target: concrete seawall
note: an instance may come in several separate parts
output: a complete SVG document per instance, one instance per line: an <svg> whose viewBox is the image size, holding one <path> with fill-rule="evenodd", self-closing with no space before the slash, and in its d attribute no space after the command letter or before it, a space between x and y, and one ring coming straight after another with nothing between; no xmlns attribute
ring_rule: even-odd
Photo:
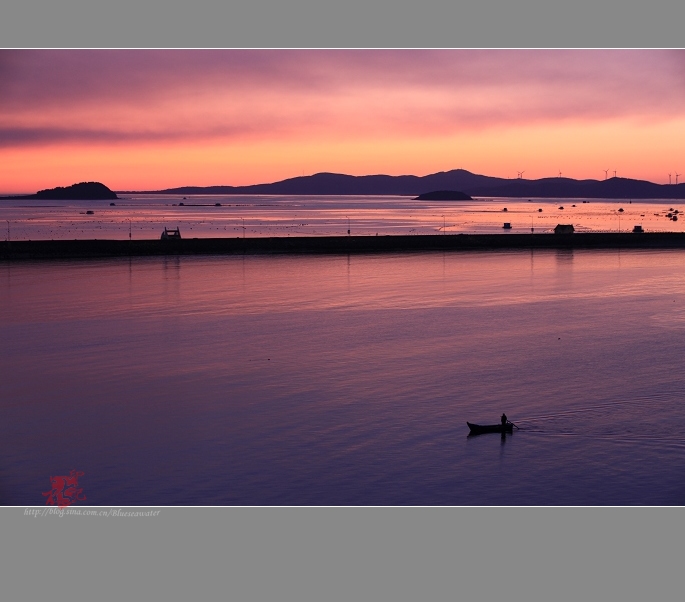
<svg viewBox="0 0 685 602"><path fill-rule="evenodd" d="M391 236L291 237L257 238L215 238L168 240L53 240L0 242L0 260L55 259L142 256L187 255L286 254L334 254L393 253L435 251L453 251L515 249L646 249L685 248L685 233L576 233L566 234L475 234Z"/></svg>

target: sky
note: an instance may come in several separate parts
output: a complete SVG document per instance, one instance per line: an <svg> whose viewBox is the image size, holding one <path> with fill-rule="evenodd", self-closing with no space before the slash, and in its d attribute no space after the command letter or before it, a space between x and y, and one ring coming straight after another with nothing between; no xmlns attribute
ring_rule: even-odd
<svg viewBox="0 0 685 602"><path fill-rule="evenodd" d="M26 192L83 181L100 181L115 190L151 190L187 185L245 185L322 172L365 174L422 175L459 168L491 176L537 178L557 176L604 179L605 174L669 183L669 173L685 174L685 51L663 50L0 50L0 192Z"/></svg>

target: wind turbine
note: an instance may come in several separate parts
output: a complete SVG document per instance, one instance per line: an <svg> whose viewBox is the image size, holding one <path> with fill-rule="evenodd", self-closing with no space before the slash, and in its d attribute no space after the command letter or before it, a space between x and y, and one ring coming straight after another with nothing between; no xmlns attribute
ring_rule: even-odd
<svg viewBox="0 0 685 602"><path fill-rule="evenodd" d="M608 173L609 169L605 169L604 172L605 170L605 179L606 181L608 177Z"/></svg>
<svg viewBox="0 0 685 602"><path fill-rule="evenodd" d="M561 169L558 174L558 177L561 178L562 174Z"/></svg>
<svg viewBox="0 0 685 602"><path fill-rule="evenodd" d="M524 173L526 172L522 171L519 171L521 172L517 172L518 176L518 179L522 179L523 172Z"/></svg>
<svg viewBox="0 0 685 602"><path fill-rule="evenodd" d="M671 181L671 176L672 174L670 173L668 174L669 178L669 186L672 182Z"/></svg>
<svg viewBox="0 0 685 602"><path fill-rule="evenodd" d="M616 178L616 170L612 170L614 171L614 178Z"/></svg>
<svg viewBox="0 0 685 602"><path fill-rule="evenodd" d="M678 183L678 177L683 174L675 173L676 181L676 186Z"/></svg>

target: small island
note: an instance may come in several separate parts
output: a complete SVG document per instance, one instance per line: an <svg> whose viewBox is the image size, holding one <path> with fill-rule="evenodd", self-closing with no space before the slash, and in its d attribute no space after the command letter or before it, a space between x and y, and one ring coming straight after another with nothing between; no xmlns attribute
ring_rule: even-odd
<svg viewBox="0 0 685 602"><path fill-rule="evenodd" d="M413 200L449 201L458 200L473 200L471 196L460 191L444 190L440 190L421 194Z"/></svg>
<svg viewBox="0 0 685 602"><path fill-rule="evenodd" d="M19 200L26 199L49 200L113 200L119 198L116 193L103 184L98 182L82 182L66 187L58 187L50 189L41 190L32 195L25 195L2 197L0 198L5 199Z"/></svg>

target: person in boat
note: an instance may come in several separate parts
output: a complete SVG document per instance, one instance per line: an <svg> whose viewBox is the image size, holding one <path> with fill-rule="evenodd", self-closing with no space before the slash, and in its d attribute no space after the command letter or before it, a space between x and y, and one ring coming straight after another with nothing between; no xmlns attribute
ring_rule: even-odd
<svg viewBox="0 0 685 602"><path fill-rule="evenodd" d="M501 417L501 423L502 427L504 427L506 426L508 421L507 417L505 413L503 413Z"/></svg>

